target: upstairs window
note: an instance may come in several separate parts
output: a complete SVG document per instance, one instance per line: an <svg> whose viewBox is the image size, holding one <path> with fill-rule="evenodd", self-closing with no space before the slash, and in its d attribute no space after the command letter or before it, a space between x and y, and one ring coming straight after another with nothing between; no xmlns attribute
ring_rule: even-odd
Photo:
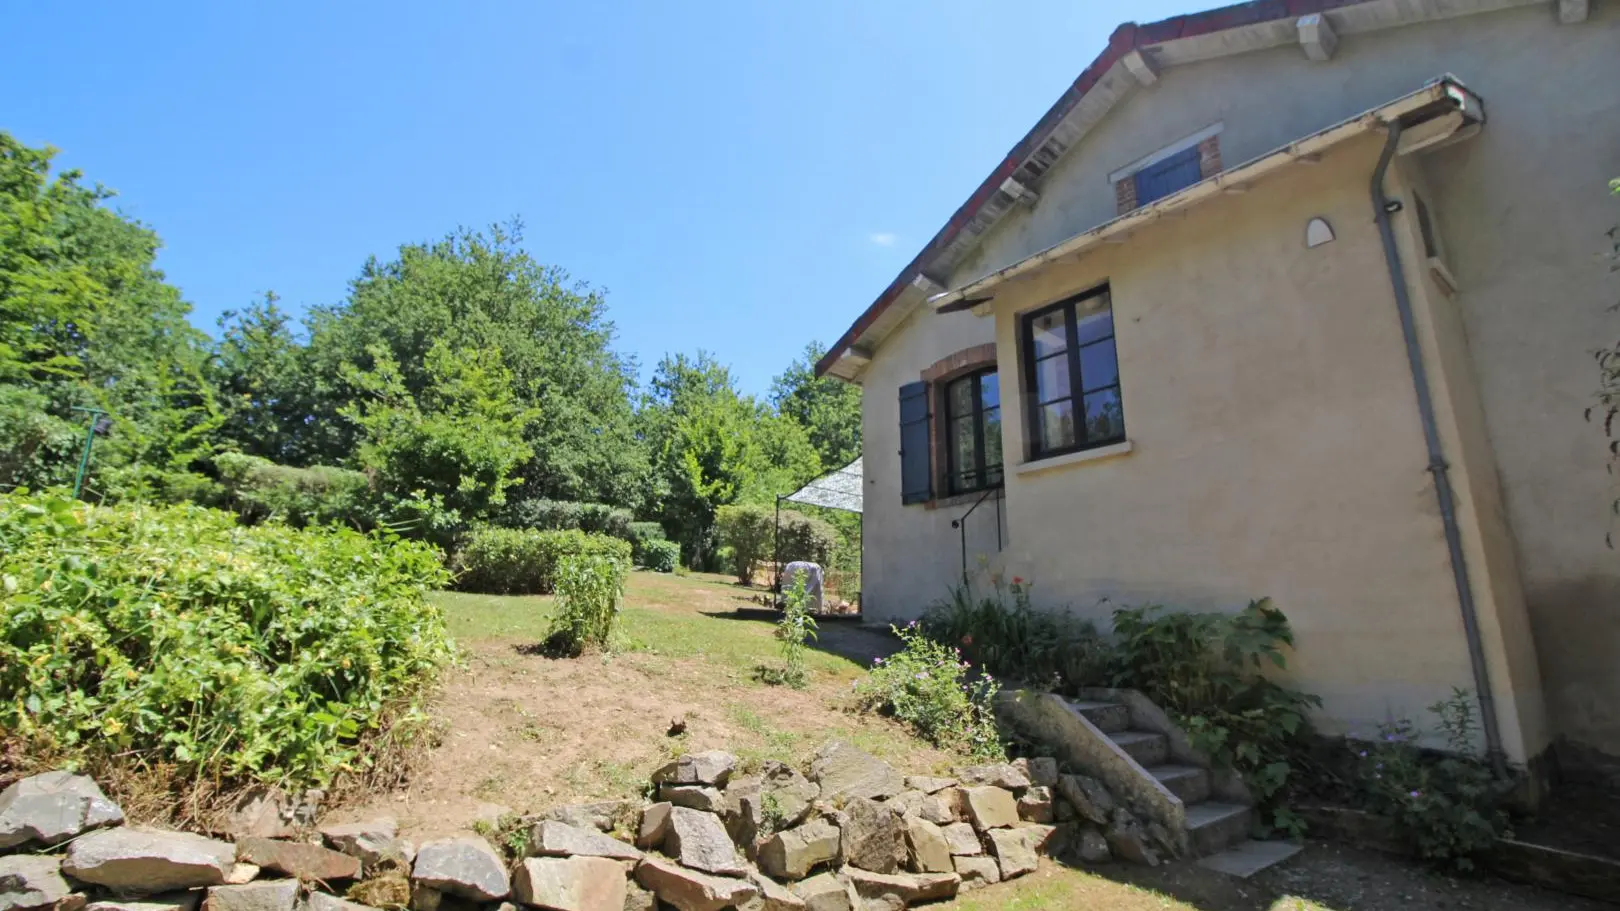
<svg viewBox="0 0 1620 911"><path fill-rule="evenodd" d="M1137 171L1131 178L1134 182L1136 207L1144 206L1198 182L1202 179L1200 148L1195 145Z"/></svg>
<svg viewBox="0 0 1620 911"><path fill-rule="evenodd" d="M999 383L998 373L991 367L950 381L945 385L943 397L946 420L946 450L948 462L947 484L952 494L967 493L1001 485L1003 481L1003 470Z"/></svg>
<svg viewBox="0 0 1620 911"><path fill-rule="evenodd" d="M1123 441L1125 434L1110 294L1106 285L1026 315L1020 323L1029 407L1028 421L1031 459L1037 459Z"/></svg>

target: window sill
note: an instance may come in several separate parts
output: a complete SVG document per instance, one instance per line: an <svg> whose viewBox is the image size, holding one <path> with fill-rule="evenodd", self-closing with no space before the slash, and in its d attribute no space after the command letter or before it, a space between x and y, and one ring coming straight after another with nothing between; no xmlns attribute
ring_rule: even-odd
<svg viewBox="0 0 1620 911"><path fill-rule="evenodd" d="M994 488L986 488L970 492L946 495L927 501L925 506L930 510L935 509L946 508L973 503L983 497L987 499L994 499L1002 494L998 490L1003 485L998 485ZM986 497L987 492L991 495Z"/></svg>
<svg viewBox="0 0 1620 911"><path fill-rule="evenodd" d="M1128 439L1121 442L1099 447L1023 463L1016 467L1016 473L1020 475L1028 475L1059 468L1108 459L1129 454L1133 449L1132 442Z"/></svg>

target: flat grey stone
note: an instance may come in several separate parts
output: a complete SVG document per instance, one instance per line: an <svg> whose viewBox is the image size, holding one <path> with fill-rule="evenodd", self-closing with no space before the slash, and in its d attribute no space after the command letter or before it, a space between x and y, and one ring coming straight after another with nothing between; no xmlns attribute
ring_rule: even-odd
<svg viewBox="0 0 1620 911"><path fill-rule="evenodd" d="M1199 859L1198 864L1203 867L1232 876L1246 879L1270 867L1287 860L1301 851L1301 845L1283 841L1266 841L1250 839L1217 854Z"/></svg>
<svg viewBox="0 0 1620 911"><path fill-rule="evenodd" d="M737 766L737 757L724 751L713 750L682 756L654 772L652 776L653 782L661 786L665 784L680 785L703 785L723 787Z"/></svg>
<svg viewBox="0 0 1620 911"><path fill-rule="evenodd" d="M891 873L897 871L906 860L905 831L900 816L884 804L855 797L844 806L845 820L842 827L841 854L844 863L876 873Z"/></svg>
<svg viewBox="0 0 1620 911"><path fill-rule="evenodd" d="M813 819L800 826L772 835L759 846L758 855L761 867L767 875L780 880L796 880L805 878L816 866L838 859L840 846L840 829L823 819Z"/></svg>
<svg viewBox="0 0 1620 911"><path fill-rule="evenodd" d="M717 911L742 905L758 895L758 888L746 880L710 875L686 868L656 856L648 855L639 862L635 871L637 882L643 887L653 892L659 900L673 906L680 911Z"/></svg>
<svg viewBox="0 0 1620 911"><path fill-rule="evenodd" d="M414 857L414 847L407 841L399 839L397 821L391 817L381 817L376 819L355 823L324 826L319 831L328 847L339 852L359 859L368 871L386 861L393 861L407 868Z"/></svg>
<svg viewBox="0 0 1620 911"><path fill-rule="evenodd" d="M906 789L920 791L926 794L933 794L958 784L955 779L921 776L910 776L905 778L904 784Z"/></svg>
<svg viewBox="0 0 1620 911"><path fill-rule="evenodd" d="M699 871L727 876L744 876L748 870L718 816L678 806L671 809L669 833L665 842L665 851L685 866Z"/></svg>
<svg viewBox="0 0 1620 911"><path fill-rule="evenodd" d="M509 894L510 884L503 859L482 839L471 836L427 842L419 849L411 876L413 882L441 892L479 902L501 900Z"/></svg>
<svg viewBox="0 0 1620 911"><path fill-rule="evenodd" d="M629 860L638 860L643 852L594 829L581 829L558 821L543 821L532 827L527 852L531 856L587 856Z"/></svg>
<svg viewBox="0 0 1620 911"><path fill-rule="evenodd" d="M809 778L820 786L820 800L834 803L851 798L882 799L901 793L904 789L904 779L892 766L843 741L832 741L822 746L813 757Z"/></svg>
<svg viewBox="0 0 1620 911"><path fill-rule="evenodd" d="M624 866L617 861L604 857L542 857L525 859L518 867L513 882L513 896L521 903L555 911L623 911L626 904L627 892Z"/></svg>
<svg viewBox="0 0 1620 911"><path fill-rule="evenodd" d="M991 829L1012 826L1019 821L1017 804L1010 792L994 785L962 788L968 818L976 829L982 832Z"/></svg>
<svg viewBox="0 0 1620 911"><path fill-rule="evenodd" d="M659 788L659 798L674 805L705 812L720 813L725 811L727 804L725 797L717 788L701 785L677 785L665 784Z"/></svg>
<svg viewBox="0 0 1620 911"><path fill-rule="evenodd" d="M951 853L955 856L968 856L979 855L984 852L977 832L971 824L966 822L961 822L944 826L941 831L946 839Z"/></svg>
<svg viewBox="0 0 1620 911"><path fill-rule="evenodd" d="M1038 868L1039 852L1053 832L1053 826L1032 825L1015 829L995 829L987 833L1003 881L1032 872Z"/></svg>
<svg viewBox="0 0 1620 911"><path fill-rule="evenodd" d="M943 873L954 872L951 847L939 826L918 817L906 817L904 821L909 868L913 871Z"/></svg>
<svg viewBox="0 0 1620 911"><path fill-rule="evenodd" d="M1033 787L1055 787L1059 778L1059 768L1057 760L1051 757L1034 757L1015 760L1012 764L1015 768L1024 773Z"/></svg>
<svg viewBox="0 0 1620 911"><path fill-rule="evenodd" d="M611 832L621 818L633 820L637 805L627 801L603 801L554 807L540 814L539 819L559 821L580 828L594 828L603 832Z"/></svg>
<svg viewBox="0 0 1620 911"><path fill-rule="evenodd" d="M794 885L791 890L805 903L806 911L858 911L860 900L849 883L829 873L823 873Z"/></svg>
<svg viewBox="0 0 1620 911"><path fill-rule="evenodd" d="M300 883L295 879L280 879L241 885L229 885L215 886L208 889L204 911L293 911L298 902Z"/></svg>
<svg viewBox="0 0 1620 911"><path fill-rule="evenodd" d="M901 909L912 904L946 899L956 896L962 879L956 872L880 874L847 866L840 875L854 886L856 893L864 900L886 902L892 905L897 900Z"/></svg>
<svg viewBox="0 0 1620 911"><path fill-rule="evenodd" d="M960 777L963 784L971 786L991 786L1010 790L1031 787L1031 782L1025 773L1010 763L993 763L965 768L960 771Z"/></svg>
<svg viewBox="0 0 1620 911"><path fill-rule="evenodd" d="M1001 881L998 863L993 857L980 855L978 856L958 856L954 858L955 869L961 880L959 891L965 892L997 883Z"/></svg>
<svg viewBox="0 0 1620 911"><path fill-rule="evenodd" d="M65 771L53 771L21 779L0 793L0 850L34 842L50 845L59 843L89 830L121 824L124 819L121 809L106 796L92 779Z"/></svg>
<svg viewBox="0 0 1620 911"><path fill-rule="evenodd" d="M62 866L63 872L77 879L128 893L149 895L183 889L223 884L236 862L236 845L188 833L132 828L116 828L93 832L77 839L70 846Z"/></svg>
<svg viewBox="0 0 1620 911"><path fill-rule="evenodd" d="M660 802L649 805L642 810L636 840L636 847L643 849L652 849L661 846L668 836L670 815L673 805L667 802Z"/></svg>
<svg viewBox="0 0 1620 911"><path fill-rule="evenodd" d="M31 911L53 907L69 897L73 891L61 874L59 858L33 855L0 856L0 911Z"/></svg>

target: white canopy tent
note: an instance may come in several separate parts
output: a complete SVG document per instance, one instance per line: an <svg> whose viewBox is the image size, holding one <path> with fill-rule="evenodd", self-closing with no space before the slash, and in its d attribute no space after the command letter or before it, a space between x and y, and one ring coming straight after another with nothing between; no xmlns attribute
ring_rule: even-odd
<svg viewBox="0 0 1620 911"><path fill-rule="evenodd" d="M864 479L862 457L858 457L842 468L811 481L792 493L776 496L776 509L774 561L776 567L774 589L781 592L780 529L780 514L783 502L792 502L840 510L863 515L863 495ZM864 541L860 558L864 569Z"/></svg>

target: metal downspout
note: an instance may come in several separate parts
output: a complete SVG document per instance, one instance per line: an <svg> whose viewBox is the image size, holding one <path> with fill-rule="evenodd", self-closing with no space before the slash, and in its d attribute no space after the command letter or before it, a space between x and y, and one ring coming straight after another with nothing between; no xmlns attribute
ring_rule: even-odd
<svg viewBox="0 0 1620 911"><path fill-rule="evenodd" d="M1371 196L1403 333L1407 357L1414 384L1429 462L1460 606L1476 692L1480 705L1488 757L1494 770L1503 775L1506 771L1498 719L1470 579L1468 574L1447 463L1443 455L1432 398L1400 255L1391 221L1391 202L1384 192L1384 180L1403 130L1399 122L1389 122L1386 141L1371 180Z"/></svg>

